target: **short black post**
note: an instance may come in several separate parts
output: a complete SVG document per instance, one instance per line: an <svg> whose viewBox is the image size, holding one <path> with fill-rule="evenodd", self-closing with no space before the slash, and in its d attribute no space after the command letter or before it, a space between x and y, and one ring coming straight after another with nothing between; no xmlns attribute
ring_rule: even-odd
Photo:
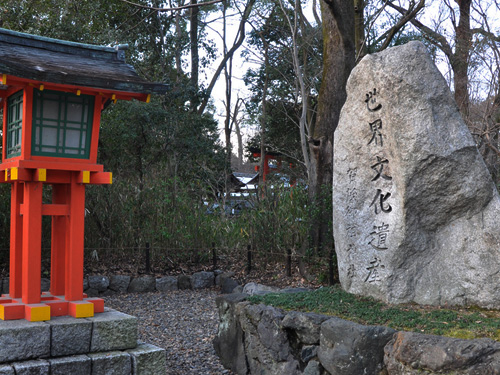
<svg viewBox="0 0 500 375"><path fill-rule="evenodd" d="M291 265L292 261L292 254L291 249L287 249L286 267L286 275L289 277L291 277L292 273L292 269Z"/></svg>
<svg viewBox="0 0 500 375"><path fill-rule="evenodd" d="M334 265L333 261L334 257L334 251L333 247L330 251L330 255L328 260L329 266L329 285L332 286L334 285Z"/></svg>
<svg viewBox="0 0 500 375"><path fill-rule="evenodd" d="M215 242L212 242L212 251L213 269L214 273L217 268L217 257L215 245Z"/></svg>
<svg viewBox="0 0 500 375"><path fill-rule="evenodd" d="M252 266L252 258L251 245L248 245L247 248L247 273L249 274L251 272Z"/></svg>
<svg viewBox="0 0 500 375"><path fill-rule="evenodd" d="M148 243L146 243L145 254L145 262L146 274L150 274L151 273L150 256L150 244Z"/></svg>

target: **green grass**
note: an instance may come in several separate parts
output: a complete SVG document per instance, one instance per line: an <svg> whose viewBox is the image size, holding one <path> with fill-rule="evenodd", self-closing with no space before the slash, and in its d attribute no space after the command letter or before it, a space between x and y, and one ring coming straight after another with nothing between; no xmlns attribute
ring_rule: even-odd
<svg viewBox="0 0 500 375"><path fill-rule="evenodd" d="M356 296L345 292L338 286L323 288L314 291L291 294L283 293L274 293L261 296L253 296L248 299L253 303L261 303L291 311L314 312L337 317L366 325L381 325L390 327L396 330L410 331L468 339L485 337L500 341L500 311L475 308L442 308L412 304L398 305L388 305L370 298Z"/></svg>

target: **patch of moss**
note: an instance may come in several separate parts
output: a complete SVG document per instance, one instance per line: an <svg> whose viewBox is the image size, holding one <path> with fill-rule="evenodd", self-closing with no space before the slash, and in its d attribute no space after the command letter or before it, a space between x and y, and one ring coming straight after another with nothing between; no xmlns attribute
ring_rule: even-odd
<svg viewBox="0 0 500 375"><path fill-rule="evenodd" d="M345 292L338 285L307 292L295 293L273 293L260 296L253 296L248 299L253 303L261 303L288 310L317 313L334 316L366 325L381 325L388 326L396 330L402 330L460 338L475 338L486 337L500 341L500 311L475 308L468 309L460 308L444 308L411 304L397 305L397 306L385 304L372 298L356 296Z"/></svg>
<svg viewBox="0 0 500 375"><path fill-rule="evenodd" d="M452 329L448 331L446 331L444 335L447 336L463 339L474 339L478 337L472 332L468 330L464 329Z"/></svg>

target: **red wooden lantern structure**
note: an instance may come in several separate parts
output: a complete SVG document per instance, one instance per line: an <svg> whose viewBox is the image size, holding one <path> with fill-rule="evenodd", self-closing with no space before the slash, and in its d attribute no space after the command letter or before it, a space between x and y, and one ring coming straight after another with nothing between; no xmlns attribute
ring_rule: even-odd
<svg viewBox="0 0 500 375"><path fill-rule="evenodd" d="M135 99L149 102L150 93L165 93L166 85L146 82L124 61L124 46L110 47L95 46L46 38L0 29L0 97L3 110L3 136L2 163L0 167L0 182L11 184L10 274L9 294L0 297L0 319L7 320L24 318L30 321L49 320L52 316L69 315L76 317L88 317L104 309L103 299L86 297L83 292L83 280L85 189L86 184L112 184L112 173L103 171L103 165L97 164L97 151L101 111L111 102ZM41 244L42 230L41 221L44 214L52 217L51 251L51 285L49 293L41 293ZM52 202L42 202L43 187L48 185L52 186Z"/></svg>

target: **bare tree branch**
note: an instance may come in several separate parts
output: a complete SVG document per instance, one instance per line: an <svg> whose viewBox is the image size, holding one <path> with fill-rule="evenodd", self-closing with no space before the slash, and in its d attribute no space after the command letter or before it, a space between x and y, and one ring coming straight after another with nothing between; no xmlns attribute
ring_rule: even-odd
<svg viewBox="0 0 500 375"><path fill-rule="evenodd" d="M397 23L397 24L392 27L389 31L387 36L382 46L381 47L381 51L387 48L397 33L409 22L416 17L418 13L425 5L425 0L420 0L418 4L412 9L406 12Z"/></svg>
<svg viewBox="0 0 500 375"><path fill-rule="evenodd" d="M147 6L131 2L132 1L125 0L121 0L122 2L141 8L148 9L160 12L175 11L198 7L206 5L210 5L222 2L223 0L215 0L202 3L192 4L190 4L178 7L170 8L160 8Z"/></svg>
<svg viewBox="0 0 500 375"><path fill-rule="evenodd" d="M478 34L482 35L487 38L495 42L500 43L500 35L498 35L498 36L491 32L483 29L484 28L474 28L470 31L474 34Z"/></svg>
<svg viewBox="0 0 500 375"><path fill-rule="evenodd" d="M369 26L368 31L367 29L366 35L369 35L372 27L374 26L375 22L387 5L388 1L389 0L386 0L382 7L377 11L373 20ZM362 45L359 49L359 51L356 57L356 63L361 59L363 51L365 48L367 40L367 36L365 36ZM381 38L385 38L385 36L388 32L387 30L381 37ZM378 41L383 39L379 39L374 43L378 43Z"/></svg>
<svg viewBox="0 0 500 375"><path fill-rule="evenodd" d="M317 24L317 25L321 25L322 23L321 19L318 14L317 11L317 0L313 0L313 2L312 9L314 18Z"/></svg>
<svg viewBox="0 0 500 375"><path fill-rule="evenodd" d="M419 21L414 18L409 21L422 32L423 32L425 37L429 39L441 49L445 55L452 59L453 55L453 51L451 47L445 37L426 26ZM403 15L409 11L401 7L396 5L390 1L386 3L391 7L399 12Z"/></svg>
<svg viewBox="0 0 500 375"><path fill-rule="evenodd" d="M243 42L245 37L245 25L247 21L254 4L255 4L256 0L249 0L244 10L241 18L237 34L238 38L233 45L225 55L223 59L220 63L207 88L205 96L198 110L199 115L203 113L207 105L212 91L218 78L227 62L233 55Z"/></svg>

